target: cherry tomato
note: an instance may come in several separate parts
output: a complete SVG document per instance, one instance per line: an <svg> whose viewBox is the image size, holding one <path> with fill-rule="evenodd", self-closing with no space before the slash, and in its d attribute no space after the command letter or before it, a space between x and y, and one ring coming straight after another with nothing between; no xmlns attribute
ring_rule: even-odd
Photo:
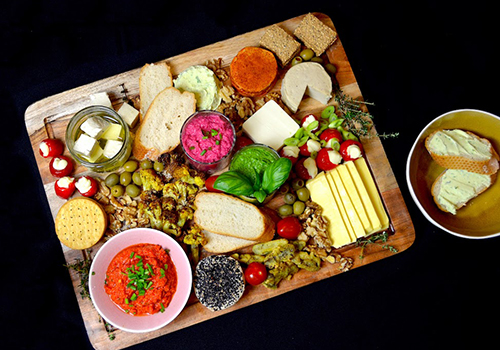
<svg viewBox="0 0 500 350"><path fill-rule="evenodd" d="M249 138L244 136L240 136L236 138L234 149L235 152L242 148L246 146L255 143Z"/></svg>
<svg viewBox="0 0 500 350"><path fill-rule="evenodd" d="M97 192L99 188L97 181L93 178L89 176L83 176L77 180L75 184L76 187L82 196L86 197L90 197L94 196Z"/></svg>
<svg viewBox="0 0 500 350"><path fill-rule="evenodd" d="M253 262L248 265L248 266L245 271L245 278L247 282L251 285L255 286L260 284L266 280L267 278L267 270L264 264L257 262Z"/></svg>
<svg viewBox="0 0 500 350"><path fill-rule="evenodd" d="M52 175L56 177L61 177L68 176L73 170L73 164L71 159L65 156L61 155L58 156L53 158L52 159L49 164L49 169Z"/></svg>
<svg viewBox="0 0 500 350"><path fill-rule="evenodd" d="M302 128L306 129L309 125L310 124L315 121L318 121L318 126L310 131L312 132L316 132L319 128L319 117L318 117L313 114L308 114L302 118L301 123Z"/></svg>
<svg viewBox="0 0 500 350"><path fill-rule="evenodd" d="M206 179L205 184L206 187L208 191L213 192L223 193L224 192L217 189L214 188L213 185L216 180L218 177L218 175L213 175Z"/></svg>
<svg viewBox="0 0 500 350"><path fill-rule="evenodd" d="M58 156L62 154L64 150L64 145L61 140L55 139L45 139L40 143L39 150L40 155L44 158L54 157Z"/></svg>
<svg viewBox="0 0 500 350"><path fill-rule="evenodd" d="M331 170L338 166L341 162L343 158L338 151L330 148L322 148L318 153L316 160L317 167L322 170L326 171Z"/></svg>
<svg viewBox="0 0 500 350"><path fill-rule="evenodd" d="M342 143L343 140L342 135L337 129L326 129L319 136L320 140L324 140L325 142L325 147L331 148L335 148L333 147L333 143L335 140L339 143L338 144Z"/></svg>
<svg viewBox="0 0 500 350"><path fill-rule="evenodd" d="M308 157L312 154L312 153L317 152L321 149L321 145L318 141L310 139L309 138L305 144L299 147L299 151L301 155Z"/></svg>
<svg viewBox="0 0 500 350"><path fill-rule="evenodd" d="M67 199L72 196L75 191L75 181L74 177L66 176L61 178L56 181L54 186L56 195L64 199Z"/></svg>
<svg viewBox="0 0 500 350"><path fill-rule="evenodd" d="M299 153L300 151L298 146L286 146L282 148L279 153L280 156L283 157L290 159L293 165L297 162Z"/></svg>
<svg viewBox="0 0 500 350"><path fill-rule="evenodd" d="M314 159L309 157L310 158L302 158L298 160L294 167L295 172L297 176L304 180L306 180L314 178L317 174L317 167L316 163Z"/></svg>
<svg viewBox="0 0 500 350"><path fill-rule="evenodd" d="M363 147L361 143L357 141L353 140L346 140L341 144L340 149L339 151L345 161L354 160L360 158L363 154Z"/></svg>
<svg viewBox="0 0 500 350"><path fill-rule="evenodd" d="M294 240L298 237L301 232L302 228L300 221L296 217L292 216L288 216L280 220L277 225L277 231L278 235L282 237L287 239Z"/></svg>

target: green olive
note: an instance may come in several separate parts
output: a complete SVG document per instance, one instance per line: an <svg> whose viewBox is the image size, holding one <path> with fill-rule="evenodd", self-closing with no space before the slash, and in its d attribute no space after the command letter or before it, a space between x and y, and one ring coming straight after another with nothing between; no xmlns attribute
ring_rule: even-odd
<svg viewBox="0 0 500 350"><path fill-rule="evenodd" d="M132 177L132 176L130 172L124 172L120 174L120 184L124 186L126 186L131 183Z"/></svg>
<svg viewBox="0 0 500 350"><path fill-rule="evenodd" d="M134 172L132 176L132 179L133 183L139 186L142 186L142 180L140 176L140 172Z"/></svg>
<svg viewBox="0 0 500 350"><path fill-rule="evenodd" d="M131 173L135 171L138 167L138 162L134 160L128 160L123 166L124 170Z"/></svg>
<svg viewBox="0 0 500 350"><path fill-rule="evenodd" d="M291 206L292 205L286 204L279 207L278 210L279 215L283 217L291 215L293 212L293 207Z"/></svg>
<svg viewBox="0 0 500 350"><path fill-rule="evenodd" d="M335 74L337 72L337 68L332 64L331 63L327 63L325 66L326 71L330 73L331 74Z"/></svg>
<svg viewBox="0 0 500 350"><path fill-rule="evenodd" d="M305 203L301 201L297 201L293 203L293 214L296 215L300 215L304 212L305 208Z"/></svg>
<svg viewBox="0 0 500 350"><path fill-rule="evenodd" d="M294 57L291 63L291 66L295 66L295 65L303 62L303 59L299 56L295 56L297 57Z"/></svg>
<svg viewBox="0 0 500 350"><path fill-rule="evenodd" d="M286 193L284 196L284 202L287 204L293 204L296 200L296 195L292 193Z"/></svg>
<svg viewBox="0 0 500 350"><path fill-rule="evenodd" d="M136 197L141 193L141 189L137 186L134 184L131 184L127 185L125 190L127 194L131 197Z"/></svg>
<svg viewBox="0 0 500 350"><path fill-rule="evenodd" d="M311 59L312 62L316 62L320 64L323 64L323 59L320 57L316 56Z"/></svg>
<svg viewBox="0 0 500 350"><path fill-rule="evenodd" d="M145 159L140 162L140 167L143 169L149 169L153 168L153 164L150 159Z"/></svg>
<svg viewBox="0 0 500 350"><path fill-rule="evenodd" d="M153 166L155 171L160 172L164 170L164 164L162 162L156 161L155 161Z"/></svg>
<svg viewBox="0 0 500 350"><path fill-rule="evenodd" d="M312 59L315 55L312 49L307 48L303 50L302 50L299 55L304 61L308 61Z"/></svg>
<svg viewBox="0 0 500 350"><path fill-rule="evenodd" d="M119 183L119 175L115 173L112 173L108 175L105 180L105 184L110 188Z"/></svg>
<svg viewBox="0 0 500 350"><path fill-rule="evenodd" d="M303 187L301 188L299 188L296 192L297 196L299 200L304 202L308 200L310 196L309 190L307 188Z"/></svg>
<svg viewBox="0 0 500 350"><path fill-rule="evenodd" d="M116 185L114 185L111 189L111 194L115 197L119 197L123 195L124 193L124 187L118 184Z"/></svg>
<svg viewBox="0 0 500 350"><path fill-rule="evenodd" d="M292 181L292 187L295 191L296 190L300 188L304 187L304 180L300 179L301 178L297 178Z"/></svg>

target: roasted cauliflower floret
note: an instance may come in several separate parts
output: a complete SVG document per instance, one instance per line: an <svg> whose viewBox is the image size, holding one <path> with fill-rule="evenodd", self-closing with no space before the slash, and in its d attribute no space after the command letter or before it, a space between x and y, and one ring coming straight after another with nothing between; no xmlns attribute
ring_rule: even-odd
<svg viewBox="0 0 500 350"><path fill-rule="evenodd" d="M157 191L162 191L163 188L165 184L164 183L161 177L157 174L155 170L151 169L141 169L140 172L140 176L142 183L143 190L146 191L152 190Z"/></svg>

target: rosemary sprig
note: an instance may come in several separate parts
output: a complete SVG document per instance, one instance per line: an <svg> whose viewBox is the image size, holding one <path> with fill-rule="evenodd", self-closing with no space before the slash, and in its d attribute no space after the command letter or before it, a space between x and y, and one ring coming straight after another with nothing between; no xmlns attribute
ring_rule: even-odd
<svg viewBox="0 0 500 350"><path fill-rule="evenodd" d="M89 257L91 255L86 253L86 257L82 260L76 260L75 263L63 265L70 270L74 270L78 275L80 279L80 283L79 286L81 290L80 293L82 299L89 298L90 300L89 285L88 287L89 278L89 274L92 261Z"/></svg>
<svg viewBox="0 0 500 350"><path fill-rule="evenodd" d="M375 244L380 246L384 249L386 249L394 253L398 252L397 248L394 247L390 245L385 244L383 244L387 242L388 238L388 233L386 231L376 234L364 239L361 239L356 242L356 246L361 247L361 250L359 258L362 259L364 258L364 250L367 245L371 244Z"/></svg>

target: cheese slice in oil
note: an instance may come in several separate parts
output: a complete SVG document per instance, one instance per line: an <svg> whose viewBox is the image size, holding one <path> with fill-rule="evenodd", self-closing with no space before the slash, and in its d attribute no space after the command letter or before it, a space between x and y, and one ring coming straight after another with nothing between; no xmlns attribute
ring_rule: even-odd
<svg viewBox="0 0 500 350"><path fill-rule="evenodd" d="M337 168L329 172L327 176L328 176L332 179L336 186L340 197L344 206L345 210L346 216L345 220L349 220L354 234L350 237L356 239L365 236L365 230L357 213L352 202L347 190L342 181L340 177L339 172Z"/></svg>
<svg viewBox="0 0 500 350"><path fill-rule="evenodd" d="M355 166L359 173L368 192L370 198L374 206L376 212L381 222L381 226L380 230L386 230L389 226L389 219L386 212L379 194L376 185L368 167L364 158L360 157L354 161Z"/></svg>
<svg viewBox="0 0 500 350"><path fill-rule="evenodd" d="M336 248L343 246L352 242L346 226L342 217L339 207L326 178L325 173L319 173L314 179L307 181L306 186L310 192L311 200L315 202L322 207L323 211L322 215L328 220L328 234L333 246Z"/></svg>
<svg viewBox="0 0 500 350"><path fill-rule="evenodd" d="M367 234L370 234L378 231L382 229L382 225L374 206L370 198L367 190L355 165L353 161L345 162L346 167L350 174L356 189L358 193L362 203L362 205L371 224L371 228Z"/></svg>
<svg viewBox="0 0 500 350"><path fill-rule="evenodd" d="M354 181L347 167L347 163L344 163L336 168L344 185L354 208L364 229L365 234L371 233L373 231L373 227L361 198L359 192L354 183Z"/></svg>

